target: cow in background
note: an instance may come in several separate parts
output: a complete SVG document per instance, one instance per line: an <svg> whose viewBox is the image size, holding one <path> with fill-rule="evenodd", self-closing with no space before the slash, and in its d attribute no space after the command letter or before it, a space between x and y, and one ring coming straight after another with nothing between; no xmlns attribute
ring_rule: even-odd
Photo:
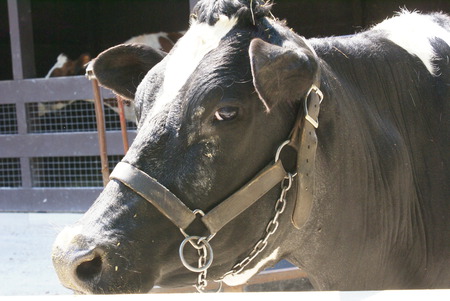
<svg viewBox="0 0 450 301"><path fill-rule="evenodd" d="M181 31L179 32L170 32L172 33L162 32L149 34L145 34L133 37L123 43L125 44L134 44L132 43L144 44L168 53L173 47L176 42L184 35L185 31Z"/></svg>
<svg viewBox="0 0 450 301"><path fill-rule="evenodd" d="M70 59L70 58L62 52L57 58L55 65L51 67L45 78L69 76L84 75L86 70L86 66L92 59L88 53L83 53L75 60ZM140 44L144 44L156 49L166 52L170 51L178 39L182 37L185 31L178 32L164 32L145 34L133 37L123 43L126 44L132 44L136 43ZM68 106L79 105L80 103L74 101L64 101L44 103L38 103L38 116L42 117L48 114L52 114L53 115L63 109L68 112L73 111L78 111L78 109L74 110ZM135 123L135 113L133 107L129 101L125 101L124 104L125 117L127 121ZM113 110L118 113L117 101L114 99L105 99L104 104ZM84 100L93 103L93 99Z"/></svg>
<svg viewBox="0 0 450 301"><path fill-rule="evenodd" d="M78 59L74 60L69 59L69 57L62 52L57 58L55 65L50 69L45 78L67 76L84 75L85 71L85 65L91 60L91 56L86 53L80 55Z"/></svg>
<svg viewBox="0 0 450 301"><path fill-rule="evenodd" d="M55 64L49 71L45 78L66 76L83 75L85 74L85 66L91 60L91 56L87 53L81 54L79 58L75 60L72 60L66 55L62 53L57 57L57 61ZM124 44L131 44L135 43L144 44L156 49L166 52L169 52L177 41L182 37L185 31L181 31L179 32L169 32L171 33L164 32L145 34L133 37L124 42Z"/></svg>

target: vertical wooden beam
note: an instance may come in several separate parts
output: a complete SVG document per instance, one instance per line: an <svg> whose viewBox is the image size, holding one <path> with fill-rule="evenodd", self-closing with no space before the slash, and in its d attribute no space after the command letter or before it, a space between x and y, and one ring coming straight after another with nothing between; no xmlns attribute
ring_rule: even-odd
<svg viewBox="0 0 450 301"><path fill-rule="evenodd" d="M30 162L30 158L25 157L21 157L20 159L21 175L22 184L21 187L24 188L31 188L32 186L32 179Z"/></svg>
<svg viewBox="0 0 450 301"><path fill-rule="evenodd" d="M15 103L16 111L18 131L18 135L26 135L28 132L28 127L26 109L26 103ZM32 179L30 163L30 157L20 157L21 175L22 184L22 188L32 188Z"/></svg>
<svg viewBox="0 0 450 301"><path fill-rule="evenodd" d="M8 0L8 7L9 23L11 46L13 73L13 78L17 79L31 78L36 77L33 39L33 34L31 12L30 0Z"/></svg>
<svg viewBox="0 0 450 301"><path fill-rule="evenodd" d="M366 25L364 21L364 13L362 0L353 0L352 3L353 22L353 26L359 29L361 29L365 27Z"/></svg>
<svg viewBox="0 0 450 301"><path fill-rule="evenodd" d="M194 6L195 6L198 1L199 0L189 0L189 5L190 11L191 13Z"/></svg>

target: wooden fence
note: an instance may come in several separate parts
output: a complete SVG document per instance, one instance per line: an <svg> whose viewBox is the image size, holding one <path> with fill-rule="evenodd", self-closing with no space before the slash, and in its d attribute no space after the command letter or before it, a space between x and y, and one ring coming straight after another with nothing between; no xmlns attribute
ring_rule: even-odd
<svg viewBox="0 0 450 301"><path fill-rule="evenodd" d="M6 211L84 212L90 206L102 189L102 180L99 155L99 148L93 104L83 99L94 99L91 83L83 76L72 77L44 79L26 79L0 82L0 110L3 132L0 138L0 210ZM83 131L68 127L62 119L68 116L52 116L42 119L37 111L48 105L74 105L74 100L82 100L79 105L88 105L87 109L78 116ZM106 132L107 147L111 168L124 154L120 129L116 126L114 130ZM103 97L115 97L109 92L102 89ZM130 140L134 139L135 131L129 131ZM90 124L90 129L86 130L86 124ZM38 122L44 120L46 125ZM92 113L86 117L87 112ZM46 124L51 120L51 125ZM119 119L118 115L113 117Z"/></svg>

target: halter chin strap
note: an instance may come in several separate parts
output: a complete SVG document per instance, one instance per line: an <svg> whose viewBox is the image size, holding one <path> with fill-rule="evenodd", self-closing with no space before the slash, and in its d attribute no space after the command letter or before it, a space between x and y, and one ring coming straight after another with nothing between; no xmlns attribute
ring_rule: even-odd
<svg viewBox="0 0 450 301"><path fill-rule="evenodd" d="M297 158L298 192L297 199L292 217L292 224L299 229L306 223L311 211L313 199L315 157L317 146L317 138L315 130L318 126L318 117L320 106L323 96L320 90L316 86L312 86L304 99L304 111L300 110L301 114L305 118L298 117L288 144L297 150L298 154ZM119 162L109 177L118 180L152 204L164 215L183 231L198 217L199 210L191 210L176 196L154 178L130 164L125 162ZM201 219L213 236L228 223L248 208L279 183L286 177L287 173L277 153L275 162L268 165L244 186L207 213L201 212ZM279 152L284 147L285 143L279 147Z"/></svg>

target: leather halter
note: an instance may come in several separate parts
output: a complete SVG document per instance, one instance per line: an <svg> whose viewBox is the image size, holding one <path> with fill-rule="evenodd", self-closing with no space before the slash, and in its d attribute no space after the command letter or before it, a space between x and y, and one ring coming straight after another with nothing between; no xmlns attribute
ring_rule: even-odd
<svg viewBox="0 0 450 301"><path fill-rule="evenodd" d="M153 205L179 228L185 230L197 217L198 210L191 210L177 197L164 186L147 174L128 163L120 161L111 174L110 178L119 180ZM283 180L286 173L281 162L280 161L261 171L254 179L249 182L242 188L200 218L203 222L212 235L216 233L231 220L244 211L272 188Z"/></svg>
<svg viewBox="0 0 450 301"><path fill-rule="evenodd" d="M294 209L292 216L292 223L298 230L306 223L310 215L314 198L315 170L315 160L318 142L317 139L316 130L319 126L318 117L320 110L320 105L323 99L323 95L317 86L313 85L307 94L304 100L304 118L298 117L296 126L294 128L294 132L291 138L291 145L298 147L297 152L297 171L298 175L297 196Z"/></svg>
<svg viewBox="0 0 450 301"><path fill-rule="evenodd" d="M152 204L165 216L183 231L197 218L199 213L202 221L210 232L211 236L215 235L219 230L253 204L279 183L285 179L287 173L281 161L277 158L274 163L269 164L244 186L211 210L205 214L200 210L191 210L176 196L158 181L129 163L119 162L109 177L118 180ZM279 147L279 152L287 144L297 150L297 172L299 180L297 199L292 217L292 224L299 229L306 223L311 211L313 199L314 175L314 165L317 142L315 130L318 126L317 120L320 106L323 96L320 90L314 84L304 98L304 111L299 109L299 115L289 138L288 142Z"/></svg>

